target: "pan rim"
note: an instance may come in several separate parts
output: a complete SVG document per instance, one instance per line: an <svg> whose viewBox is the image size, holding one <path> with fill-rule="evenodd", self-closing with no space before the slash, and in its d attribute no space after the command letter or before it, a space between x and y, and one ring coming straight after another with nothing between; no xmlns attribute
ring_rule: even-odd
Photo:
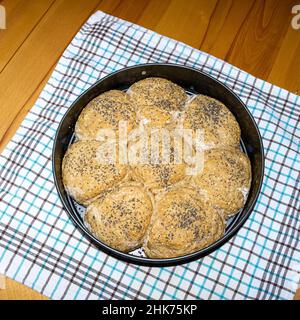
<svg viewBox="0 0 300 320"><path fill-rule="evenodd" d="M55 186L60 199L63 205L64 210L66 210L69 216L77 228L96 245L99 249L112 256L128 263L132 263L145 266L156 267L173 266L193 261L204 257L218 249L236 235L248 219L255 205L260 194L264 176L264 150L262 138L257 124L253 116L245 104L235 92L226 85L221 82L207 73L192 67L177 64L165 63L148 63L146 64L139 64L123 68L113 72L100 79L82 93L74 100L65 113L60 121L55 133L52 151L52 168ZM251 204L238 222L232 228L227 234L210 245L195 252L183 256L163 259L139 257L122 252L108 246L92 235L87 228L83 227L77 220L74 213L69 210L66 200L58 188L58 177L56 176L55 163L55 155L58 142L58 137L62 126L69 113L79 100L94 88L107 79L116 75L116 74L137 68L149 68L153 66L161 66L187 69L198 73L210 79L214 82L221 86L239 102L248 115L257 134L261 158L260 160L262 164L260 172L260 180L255 194Z"/></svg>

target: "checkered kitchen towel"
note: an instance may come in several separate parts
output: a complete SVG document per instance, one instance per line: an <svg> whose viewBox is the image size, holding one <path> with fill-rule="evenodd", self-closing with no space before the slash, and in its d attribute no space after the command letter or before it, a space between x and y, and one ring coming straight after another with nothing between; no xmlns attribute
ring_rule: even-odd
<svg viewBox="0 0 300 320"><path fill-rule="evenodd" d="M300 273L299 163L299 123L300 101L299 97L254 77L212 56L138 26L97 11L83 26L64 53L48 83L19 129L0 157L1 164L0 225L0 272L54 299L208 299L291 299L295 293ZM261 194L253 212L244 226L232 240L206 258L180 266L163 268L142 267L120 261L98 250L75 227L62 207L54 185L51 164L51 155L54 136L61 118L78 95L107 74L124 67L149 62L166 62L190 66L210 74L231 88L242 98L258 123L263 139L266 156L265 178Z"/></svg>

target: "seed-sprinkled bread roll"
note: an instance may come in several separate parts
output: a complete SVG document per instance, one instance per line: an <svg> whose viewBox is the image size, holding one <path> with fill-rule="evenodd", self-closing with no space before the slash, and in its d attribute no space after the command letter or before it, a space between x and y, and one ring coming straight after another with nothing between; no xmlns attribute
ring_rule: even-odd
<svg viewBox="0 0 300 320"><path fill-rule="evenodd" d="M116 135L118 135L119 121L127 121L127 127L128 133L135 125L136 116L134 106L131 102L129 96L124 92L116 90L112 90L104 93L95 98L91 101L88 104L82 111L76 123L75 130L76 137L80 140L98 140L102 141L106 139L106 135L103 131L103 129L114 129Z"/></svg>
<svg viewBox="0 0 300 320"><path fill-rule="evenodd" d="M133 176L136 181L143 182L144 186L151 190L155 195L160 189L165 188L182 180L185 176L185 168L184 164L166 164L162 165L156 164L158 165L152 164L141 164L143 165L138 165L134 167Z"/></svg>
<svg viewBox="0 0 300 320"><path fill-rule="evenodd" d="M189 101L182 115L183 124L184 128L196 130L201 129L203 130L204 148L228 146L235 147L239 145L240 139L240 129L238 123L233 115L226 106L216 99L202 95L197 95Z"/></svg>
<svg viewBox="0 0 300 320"><path fill-rule="evenodd" d="M145 131L148 136L148 144L144 153L149 155L144 162L145 163L131 164L132 171L131 173L134 180L143 184L148 189L155 194L162 189L179 182L185 178L187 166L183 159L180 161L176 161L175 155L174 140L170 135L169 144L163 143L161 131L150 129ZM155 141L157 144L157 157L154 156L153 147ZM159 134L157 136L151 135L154 131ZM143 152L142 148L146 146L144 144L139 152ZM130 142L129 147L131 148L132 144Z"/></svg>
<svg viewBox="0 0 300 320"><path fill-rule="evenodd" d="M63 182L66 190L78 203L86 205L95 198L102 192L122 180L125 176L127 172L127 167L123 165L119 165L118 163L105 163L101 157L100 148L102 144L97 141L78 141L71 145L68 149L63 159L62 166L62 172Z"/></svg>
<svg viewBox="0 0 300 320"><path fill-rule="evenodd" d="M202 172L192 177L192 180L197 188L201 189L204 194L212 205L220 208L224 210L225 218L235 213L244 206L251 182L251 167L249 159L244 153L237 149L231 148L225 149L212 149L205 152L204 157L204 167Z"/></svg>
<svg viewBox="0 0 300 320"><path fill-rule="evenodd" d="M172 122L178 113L183 107L186 101L187 96L183 88L172 82L166 79L153 77L144 79L133 84L128 91L128 93L137 106L137 113L139 120L144 120L147 125L151 127L156 126L164 126Z"/></svg>
<svg viewBox="0 0 300 320"><path fill-rule="evenodd" d="M169 190L157 203L156 210L149 230L144 248L148 257L155 258L168 258L182 256L196 251L209 245L221 237L224 233L224 222L222 217L218 214L217 210L208 205L195 190L187 187L180 187Z"/></svg>
<svg viewBox="0 0 300 320"><path fill-rule="evenodd" d="M109 246L118 250L125 252L133 250L141 246L153 211L151 198L143 187L139 185L129 184L127 185L123 185L107 193L100 199L94 202L88 207L84 218L87 225L90 230L96 237Z"/></svg>

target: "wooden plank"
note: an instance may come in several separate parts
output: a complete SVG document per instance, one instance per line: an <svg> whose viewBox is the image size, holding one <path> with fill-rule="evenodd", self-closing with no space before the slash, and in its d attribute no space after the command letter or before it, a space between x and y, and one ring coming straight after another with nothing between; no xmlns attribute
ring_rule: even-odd
<svg viewBox="0 0 300 320"><path fill-rule="evenodd" d="M286 34L291 17L291 10L292 6L295 2L294 0L255 1L254 5L250 13L245 20L242 26L236 35L236 37L231 47L225 57L225 60L263 79L267 79L271 71L281 44Z"/></svg>
<svg viewBox="0 0 300 320"><path fill-rule="evenodd" d="M186 0L179 0L175 1L171 1L164 14L157 24L154 30L165 35L186 43L196 48L200 46L204 37L209 24L210 18L214 11L217 4L216 0L207 1L205 0L188 0L188 4Z"/></svg>
<svg viewBox="0 0 300 320"><path fill-rule="evenodd" d="M28 287L15 281L8 278L6 278L6 289L4 290L0 290L0 300L48 300L48 298L35 291Z"/></svg>
<svg viewBox="0 0 300 320"><path fill-rule="evenodd" d="M223 0L219 1L211 18L203 40L199 47L202 50L208 52L213 55L219 58L224 59L231 46L234 41L236 36L239 32L242 27L244 22L247 18L254 4L254 0L233 1L231 0Z"/></svg>
<svg viewBox="0 0 300 320"><path fill-rule="evenodd" d="M103 0L98 9L107 13L125 20L136 23L144 27L154 30L160 20L165 13L172 0L145 0L141 1L131 0Z"/></svg>
<svg viewBox="0 0 300 320"><path fill-rule="evenodd" d="M140 16L144 11L147 6L150 2L150 0L124 0L120 1L112 0L105 0L99 5L98 9L118 17L133 22L137 22Z"/></svg>
<svg viewBox="0 0 300 320"><path fill-rule="evenodd" d="M300 287L299 287L295 295L294 300L300 300Z"/></svg>
<svg viewBox="0 0 300 320"><path fill-rule="evenodd" d="M52 67L62 53L66 46L76 33L80 27L94 10L100 1L98 0L89 0L91 1L79 0L74 1L68 0L57 0L51 7L17 52L13 58L0 75L0 136L2 137L8 129L15 118L31 96L33 91L37 88L45 76Z"/></svg>
<svg viewBox="0 0 300 320"><path fill-rule="evenodd" d="M159 22L162 18L163 16L170 6L171 0L163 0L165 1L157 0L153 0L148 3L148 4L145 8L145 9L140 15L140 16L137 21L138 24L144 26L144 27L155 31L160 32L157 28L157 26ZM176 39L175 36L174 34L174 38Z"/></svg>
<svg viewBox="0 0 300 320"><path fill-rule="evenodd" d="M300 93L300 65L299 61L300 53L300 30L295 30L290 26L286 35L281 45L280 49L276 58L272 66L272 69L267 79L267 80L280 86L285 88L289 88L289 90L299 95Z"/></svg>
<svg viewBox="0 0 300 320"><path fill-rule="evenodd" d="M26 0L16 1L11 1L5 0L0 4L5 7L7 16L6 23L6 30L0 30L0 73L11 58L26 39L28 36L37 25L47 11L54 2L54 0L34 0L30 1Z"/></svg>
<svg viewBox="0 0 300 320"><path fill-rule="evenodd" d="M0 275L0 290L5 290L6 288L6 279L5 275L1 274Z"/></svg>

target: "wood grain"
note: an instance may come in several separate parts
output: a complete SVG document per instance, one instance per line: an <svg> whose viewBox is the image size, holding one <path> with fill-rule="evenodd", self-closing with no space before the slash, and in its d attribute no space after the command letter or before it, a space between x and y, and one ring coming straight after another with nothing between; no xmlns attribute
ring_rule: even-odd
<svg viewBox="0 0 300 320"><path fill-rule="evenodd" d="M286 34L289 25L288 22L292 19L291 8L295 1L284 0L286 1L278 0L276 1L255 1L247 18L239 30L225 58L229 62L241 67L245 67L249 73L255 74L259 69L259 77L261 78L266 79L270 73L282 42Z"/></svg>
<svg viewBox="0 0 300 320"><path fill-rule="evenodd" d="M288 30L276 57L273 64L272 68L267 78L268 81L276 84L282 87L288 88L291 91L299 95L300 93L300 65L299 61L300 55L300 30L294 30L290 25Z"/></svg>
<svg viewBox="0 0 300 320"><path fill-rule="evenodd" d="M233 44L244 23L247 19L255 2L254 0L233 1L231 0L223 0L218 3L213 14L210 19L210 22L206 31L205 37L202 42L199 46L203 51L209 52L213 55L217 56L218 58L225 59Z"/></svg>
<svg viewBox="0 0 300 320"><path fill-rule="evenodd" d="M254 75L294 92L300 93L300 30L293 30L290 23L292 18L291 11L292 5L300 1L285 0L142 0L0 0L0 4L5 6L7 14L7 29L0 32L0 151L7 144L43 88L63 51L80 27L93 12L98 9L153 30L186 43L227 61ZM0 290L0 299L43 299L41 295L20 284L8 279L6 290ZM295 298L300 299L300 290Z"/></svg>
<svg viewBox="0 0 300 320"><path fill-rule="evenodd" d="M5 290L6 288L6 279L5 275L1 274L0 275L0 290Z"/></svg>
<svg viewBox="0 0 300 320"><path fill-rule="evenodd" d="M0 146L3 146L3 138L16 117L24 107L34 91L38 87L45 76L57 61L62 52L86 19L94 10L100 0L89 0L91 1L79 0L74 1L68 0L57 0L49 9L39 23L30 34L27 39L16 52L10 61L2 71L0 75L0 114L2 115L0 119L0 135L2 138L0 141ZM64 19L67 15L68 19Z"/></svg>
<svg viewBox="0 0 300 320"><path fill-rule="evenodd" d="M39 23L44 16L47 11L50 7L55 1L53 0L33 0L31 1L3 1L1 4L5 7L7 15L7 19L6 24L10 32L1 32L0 35L0 73L2 72L6 65L14 55L30 34Z"/></svg>
<svg viewBox="0 0 300 320"><path fill-rule="evenodd" d="M7 300L5 299L12 300L48 300L48 298L42 295L28 287L10 279L6 279L6 289L4 290L0 290L0 300Z"/></svg>
<svg viewBox="0 0 300 320"><path fill-rule="evenodd" d="M158 23L155 28L155 30L159 30L159 32L173 38L174 30L176 30L176 39L185 42L194 47L199 47L206 33L206 29L208 28L210 19L217 5L217 1L215 0L208 1L204 0L190 0L188 6L186 6L186 1L175 1L171 2L167 10ZM187 12L183 16L182 12Z"/></svg>

